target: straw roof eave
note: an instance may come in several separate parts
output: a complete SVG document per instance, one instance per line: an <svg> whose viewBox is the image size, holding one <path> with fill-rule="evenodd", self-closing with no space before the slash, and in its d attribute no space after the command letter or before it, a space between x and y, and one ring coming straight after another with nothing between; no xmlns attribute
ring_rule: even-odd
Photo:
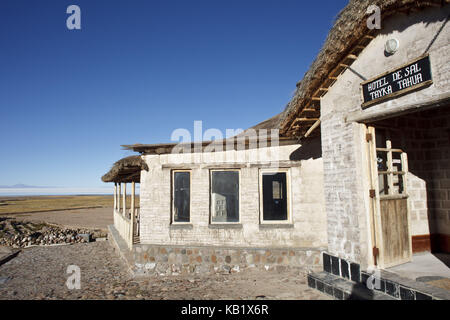
<svg viewBox="0 0 450 320"><path fill-rule="evenodd" d="M133 182L139 183L141 170L148 170L148 166L139 154L135 156L131 156L118 160L113 166L108 173L102 176L102 182L113 182L117 183L124 182L126 183Z"/></svg>

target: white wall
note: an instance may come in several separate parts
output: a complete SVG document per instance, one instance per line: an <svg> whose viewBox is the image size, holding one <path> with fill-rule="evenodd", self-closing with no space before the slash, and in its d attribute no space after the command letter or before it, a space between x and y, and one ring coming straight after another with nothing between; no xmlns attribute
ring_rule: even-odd
<svg viewBox="0 0 450 320"><path fill-rule="evenodd" d="M325 247L327 243L326 234L326 218L324 210L322 162L321 158L301 160L301 166L295 166L290 168L292 214L293 220L292 225L282 227L278 226L270 227L260 226L259 197L259 167L251 167L259 158L251 157L255 155L256 149L255 150L231 151L235 159L244 160L249 166L241 169L240 196L240 225L236 227L220 226L211 226L209 222L210 218L210 192L209 179L210 169L200 168L198 164L193 166L191 177L191 226L185 227L171 225L170 221L171 209L171 168L162 168L170 164L172 168L176 168L180 156L172 155L148 155L143 157L149 167L149 172L141 171L141 195L140 200L141 212L141 243L148 244L181 245L200 245L244 247ZM269 152L267 159L289 160L292 152L300 148L300 145L289 145L262 149L263 154ZM184 156L186 162L191 162L193 156L200 157L201 166L211 164L206 157L222 155L218 154L195 155L189 154Z"/></svg>

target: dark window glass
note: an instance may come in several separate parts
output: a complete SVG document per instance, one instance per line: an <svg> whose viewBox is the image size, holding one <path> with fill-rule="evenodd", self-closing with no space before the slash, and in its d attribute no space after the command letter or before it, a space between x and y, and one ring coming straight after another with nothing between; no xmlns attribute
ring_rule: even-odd
<svg viewBox="0 0 450 320"><path fill-rule="evenodd" d="M212 222L239 222L239 172L235 171L212 171L211 178L211 202L212 206L211 210L212 214Z"/></svg>
<svg viewBox="0 0 450 320"><path fill-rule="evenodd" d="M173 198L174 222L190 222L190 172L174 172L173 185L174 193Z"/></svg>
<svg viewBox="0 0 450 320"><path fill-rule="evenodd" d="M263 173L262 179L263 205L263 220L273 220L280 221L288 219L287 214L287 196L286 175L285 171L280 173Z"/></svg>

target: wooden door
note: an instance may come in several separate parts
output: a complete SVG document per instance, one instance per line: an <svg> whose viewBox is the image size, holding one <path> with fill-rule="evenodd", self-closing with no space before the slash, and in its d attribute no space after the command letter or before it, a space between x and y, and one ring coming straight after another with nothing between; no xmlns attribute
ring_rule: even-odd
<svg viewBox="0 0 450 320"><path fill-rule="evenodd" d="M382 232L383 262L384 267L388 267L408 262L411 258L410 242L407 211L407 198L401 199L380 199L381 221Z"/></svg>
<svg viewBox="0 0 450 320"><path fill-rule="evenodd" d="M411 261L412 253L410 230L408 203L408 197L406 183L408 169L407 158L407 154L400 149L393 147L393 140L400 135L389 129L376 129L370 126L369 131L373 137L371 140L372 146L370 154L372 163L372 195L375 201L374 210L375 243L374 254L380 267L385 268L397 265Z"/></svg>

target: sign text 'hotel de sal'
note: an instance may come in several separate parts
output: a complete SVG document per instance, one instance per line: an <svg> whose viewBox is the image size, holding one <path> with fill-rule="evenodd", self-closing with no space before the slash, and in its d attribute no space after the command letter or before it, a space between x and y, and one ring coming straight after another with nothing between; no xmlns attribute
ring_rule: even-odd
<svg viewBox="0 0 450 320"><path fill-rule="evenodd" d="M429 56L426 55L402 67L384 74L375 78L362 83L363 107L366 107L373 104L411 91L431 84L432 80Z"/></svg>

